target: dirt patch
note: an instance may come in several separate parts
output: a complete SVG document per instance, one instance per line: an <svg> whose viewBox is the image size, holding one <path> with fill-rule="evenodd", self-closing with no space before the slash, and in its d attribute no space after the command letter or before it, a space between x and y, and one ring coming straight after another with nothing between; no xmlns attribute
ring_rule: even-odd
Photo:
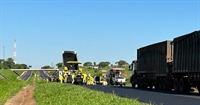
<svg viewBox="0 0 200 105"><path fill-rule="evenodd" d="M7 102L3 105L36 105L36 103L34 99L32 97L34 93L35 86L33 86L29 85L25 87L13 97L11 99L7 100ZM34 85L35 85L35 77L34 79Z"/></svg>

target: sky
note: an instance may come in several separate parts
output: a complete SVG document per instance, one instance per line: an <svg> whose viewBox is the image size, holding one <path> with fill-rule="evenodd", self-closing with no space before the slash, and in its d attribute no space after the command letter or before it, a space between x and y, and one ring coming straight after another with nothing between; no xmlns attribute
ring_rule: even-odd
<svg viewBox="0 0 200 105"><path fill-rule="evenodd" d="M62 62L62 51L68 50L71 51L77 51L78 56L78 60L84 63L88 61L98 63L102 61L109 61L111 64L120 60L126 60L129 64L133 60L137 59L137 49L155 43L167 40L172 40L176 37L193 32L200 29L200 0L1 0L0 11L0 58L3 58L3 46L5 46L5 58L13 57L14 47L14 39L16 39L16 59L17 63L24 63L28 65L32 65L33 68L39 68L45 65L54 65L59 62Z"/></svg>

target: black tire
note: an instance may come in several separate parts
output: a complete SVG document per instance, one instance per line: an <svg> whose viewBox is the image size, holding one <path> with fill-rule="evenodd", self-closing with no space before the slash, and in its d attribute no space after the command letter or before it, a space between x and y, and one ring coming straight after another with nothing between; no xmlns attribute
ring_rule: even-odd
<svg viewBox="0 0 200 105"><path fill-rule="evenodd" d="M163 88L163 82L161 77L159 80L159 85L158 83L159 87L159 90L162 90Z"/></svg>
<svg viewBox="0 0 200 105"><path fill-rule="evenodd" d="M177 78L174 79L173 87L175 92L178 92L179 90L179 82Z"/></svg>
<svg viewBox="0 0 200 105"><path fill-rule="evenodd" d="M163 90L168 90L168 83L166 78L164 78L162 83L163 85L162 86Z"/></svg>
<svg viewBox="0 0 200 105"><path fill-rule="evenodd" d="M182 92L184 91L184 88L185 84L183 79L182 77L179 81L179 91Z"/></svg>
<svg viewBox="0 0 200 105"><path fill-rule="evenodd" d="M185 78L180 78L179 83L179 91L182 92L190 92L190 87L188 83L183 79Z"/></svg>
<svg viewBox="0 0 200 105"><path fill-rule="evenodd" d="M134 78L132 77L130 81L130 82L132 86L132 88L133 88L137 87L135 86L136 84Z"/></svg>
<svg viewBox="0 0 200 105"><path fill-rule="evenodd" d="M120 84L120 87L122 87L122 84Z"/></svg>
<svg viewBox="0 0 200 105"><path fill-rule="evenodd" d="M137 79L138 87L138 88L142 88L142 82L141 78L139 78Z"/></svg>
<svg viewBox="0 0 200 105"><path fill-rule="evenodd" d="M136 85L134 81L133 80L131 84L133 89L134 87L135 89L135 85ZM124 85L125 87L125 84Z"/></svg>

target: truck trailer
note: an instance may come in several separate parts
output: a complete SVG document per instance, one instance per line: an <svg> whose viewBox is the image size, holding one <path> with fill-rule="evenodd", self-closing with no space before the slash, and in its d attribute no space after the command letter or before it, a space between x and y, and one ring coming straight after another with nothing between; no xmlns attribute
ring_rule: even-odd
<svg viewBox="0 0 200 105"><path fill-rule="evenodd" d="M137 52L137 59L132 62L130 66L130 70L132 70L132 74L130 78L130 81L133 87L135 87L137 83L138 88L145 88L150 87L151 89L154 85L156 89L163 90L170 90L174 89L174 91L185 92L189 92L192 86L193 87L197 87L200 92L200 31L194 31L194 32L174 38L172 41L169 40L149 45L138 49Z"/></svg>

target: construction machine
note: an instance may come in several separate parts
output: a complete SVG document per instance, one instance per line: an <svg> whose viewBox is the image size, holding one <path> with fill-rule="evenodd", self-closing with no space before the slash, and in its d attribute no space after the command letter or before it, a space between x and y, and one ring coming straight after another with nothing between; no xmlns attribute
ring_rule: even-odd
<svg viewBox="0 0 200 105"><path fill-rule="evenodd" d="M100 76L94 76L94 81L96 85L107 85L106 77L106 73L107 71L106 70L102 70L102 75Z"/></svg>
<svg viewBox="0 0 200 105"><path fill-rule="evenodd" d="M79 60L78 62L77 55L76 51L65 51L62 53L63 63L63 77L64 83L80 84L83 84L85 81L82 80L85 78L83 74L82 73L82 68L78 66L80 65L78 64L82 64Z"/></svg>
<svg viewBox="0 0 200 105"><path fill-rule="evenodd" d="M124 76L122 75L125 73L125 69L121 68L113 68L109 70L108 70L106 74L107 80L108 85L120 85L121 88L124 84L125 87L126 83L126 80Z"/></svg>

